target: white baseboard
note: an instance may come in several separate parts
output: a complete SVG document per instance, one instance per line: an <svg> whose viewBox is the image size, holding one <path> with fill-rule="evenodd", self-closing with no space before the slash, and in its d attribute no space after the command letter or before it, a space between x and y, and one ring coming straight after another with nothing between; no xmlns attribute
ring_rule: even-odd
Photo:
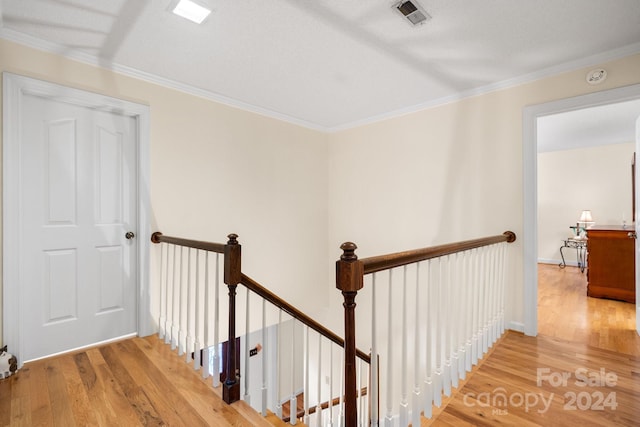
<svg viewBox="0 0 640 427"><path fill-rule="evenodd" d="M559 265L562 261L561 260L551 259L538 259L538 263ZM577 261L573 261L567 260L565 265L569 266L578 267L578 265Z"/></svg>
<svg viewBox="0 0 640 427"><path fill-rule="evenodd" d="M508 329L524 333L524 324L520 322L510 321L508 324Z"/></svg>

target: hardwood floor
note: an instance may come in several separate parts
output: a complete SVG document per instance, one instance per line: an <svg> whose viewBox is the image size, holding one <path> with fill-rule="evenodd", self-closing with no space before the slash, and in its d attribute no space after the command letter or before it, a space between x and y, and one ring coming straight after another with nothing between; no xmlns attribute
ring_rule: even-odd
<svg viewBox="0 0 640 427"><path fill-rule="evenodd" d="M590 345L627 354L640 355L640 336L636 333L635 316L635 305L628 302L586 297L587 286L586 273L581 273L577 267L560 268L556 265L546 264L539 264L538 306L539 334Z"/></svg>
<svg viewBox="0 0 640 427"><path fill-rule="evenodd" d="M528 337L516 332L507 332L461 386L440 408L435 408L433 419L422 419L422 426L638 426L640 417L640 339L635 332L634 305L586 297L585 276L576 268L541 265L539 271L539 337ZM272 416L265 420L242 401L228 406L222 401L219 389L215 389L162 342L153 337L137 338L26 364L17 374L0 382L0 426L127 426L150 425L199 426L256 426L285 425Z"/></svg>
<svg viewBox="0 0 640 427"><path fill-rule="evenodd" d="M510 330L490 355L475 372L460 391L456 393L436 419L422 424L436 426L607 426L638 426L640 414L640 358L552 337L528 337Z"/></svg>
<svg viewBox="0 0 640 427"><path fill-rule="evenodd" d="M586 276L576 267L559 268L555 265L540 264L539 269L539 337L528 337L516 332L508 332L456 393L444 402L446 406L435 411L439 415L430 420L423 420L422 426L492 426L497 425L520 426L636 426L640 424L640 338L635 330L635 305L623 302L586 297ZM502 405L501 397L507 397L506 405Z"/></svg>
<svg viewBox="0 0 640 427"><path fill-rule="evenodd" d="M222 401L219 390L215 389L171 350L169 346L153 337L136 338L82 351L28 363L15 375L0 382L0 426L157 426L161 425L184 426L272 426L242 401L228 406Z"/></svg>

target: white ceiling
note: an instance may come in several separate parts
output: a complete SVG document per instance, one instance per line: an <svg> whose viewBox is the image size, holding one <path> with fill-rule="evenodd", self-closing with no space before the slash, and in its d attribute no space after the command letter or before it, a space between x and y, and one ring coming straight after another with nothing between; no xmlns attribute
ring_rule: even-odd
<svg viewBox="0 0 640 427"><path fill-rule="evenodd" d="M538 152L543 152L584 148L604 145L634 142L636 133L636 123L640 116L640 99L625 102L594 107L542 117L537 120L537 146Z"/></svg>
<svg viewBox="0 0 640 427"><path fill-rule="evenodd" d="M393 0L195 0L214 10L201 27L169 12L171 0L2 0L0 36L97 64L226 103L316 129L337 130L567 70L593 65L602 61L640 52L640 0L418 0L433 18L425 24L414 28L393 9Z"/></svg>

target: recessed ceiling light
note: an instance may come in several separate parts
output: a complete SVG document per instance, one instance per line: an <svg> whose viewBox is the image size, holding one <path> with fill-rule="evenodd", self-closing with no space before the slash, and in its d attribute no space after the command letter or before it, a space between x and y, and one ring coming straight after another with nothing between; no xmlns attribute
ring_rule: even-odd
<svg viewBox="0 0 640 427"><path fill-rule="evenodd" d="M180 0L174 9L173 8L173 13L177 15L187 19L200 25L212 11L190 0Z"/></svg>

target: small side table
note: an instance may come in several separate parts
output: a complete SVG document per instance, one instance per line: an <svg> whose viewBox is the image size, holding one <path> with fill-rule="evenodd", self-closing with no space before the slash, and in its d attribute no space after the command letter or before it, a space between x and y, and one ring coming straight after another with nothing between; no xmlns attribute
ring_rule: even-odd
<svg viewBox="0 0 640 427"><path fill-rule="evenodd" d="M563 249L566 248L576 249L577 258L578 266L581 272L584 272L586 265L586 254L587 238L573 238L571 237L563 240L563 244L560 248L560 253L563 261L559 265L560 269L566 267L566 264L563 252Z"/></svg>

